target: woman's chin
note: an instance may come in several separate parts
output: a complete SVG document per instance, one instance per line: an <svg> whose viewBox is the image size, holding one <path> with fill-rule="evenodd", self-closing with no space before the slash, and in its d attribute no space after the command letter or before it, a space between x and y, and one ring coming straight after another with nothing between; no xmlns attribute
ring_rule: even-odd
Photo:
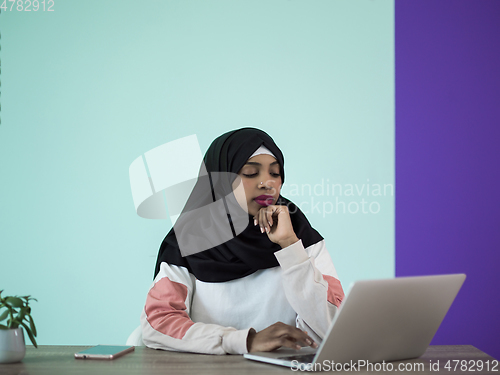
<svg viewBox="0 0 500 375"><path fill-rule="evenodd" d="M247 212L252 216L256 216L261 208L264 207L254 202L256 201L250 201L247 207Z"/></svg>
<svg viewBox="0 0 500 375"><path fill-rule="evenodd" d="M268 206L267 204L260 204L253 200L249 203L248 208L248 210L249 214L254 216L257 215L260 210L260 209L264 208Z"/></svg>

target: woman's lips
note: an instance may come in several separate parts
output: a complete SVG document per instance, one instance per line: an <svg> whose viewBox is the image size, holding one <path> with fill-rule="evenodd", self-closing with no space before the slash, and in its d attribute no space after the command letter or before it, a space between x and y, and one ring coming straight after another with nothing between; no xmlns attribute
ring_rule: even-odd
<svg viewBox="0 0 500 375"><path fill-rule="evenodd" d="M268 206L273 204L273 200L274 200L273 196L267 195L262 195L255 198L254 199L255 202L262 206Z"/></svg>

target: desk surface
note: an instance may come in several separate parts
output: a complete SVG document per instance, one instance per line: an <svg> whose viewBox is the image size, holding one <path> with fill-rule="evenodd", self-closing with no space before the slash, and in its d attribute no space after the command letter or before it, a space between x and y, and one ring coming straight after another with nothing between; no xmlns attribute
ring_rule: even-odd
<svg viewBox="0 0 500 375"><path fill-rule="evenodd" d="M226 355L220 356L170 352L140 347L136 347L134 352L113 360L88 360L74 359L74 353L89 347L79 346L41 346L37 349L28 345L26 355L22 362L15 364L0 364L0 375L33 375L86 374L99 375L118 374L122 375L133 374L157 374L236 375L257 374L261 375L274 374L288 374L295 373L284 367L256 362L248 360L239 355ZM391 362L396 370L400 363L404 364L408 369L420 363L420 369L412 371L402 369L407 373L432 374L443 373L500 374L500 365L497 360L470 345L458 346L430 346L422 357L410 360ZM361 369L355 373L362 374L387 373L389 372ZM472 371L461 371L460 367L463 362L452 362L467 360L465 368ZM483 361L483 371L478 371L479 361ZM445 368L447 361L451 361L449 369ZM489 361L489 372L486 366L486 361ZM430 364L434 364L434 369L430 370ZM439 364L439 372L435 364ZM493 370L494 363L498 364Z"/></svg>

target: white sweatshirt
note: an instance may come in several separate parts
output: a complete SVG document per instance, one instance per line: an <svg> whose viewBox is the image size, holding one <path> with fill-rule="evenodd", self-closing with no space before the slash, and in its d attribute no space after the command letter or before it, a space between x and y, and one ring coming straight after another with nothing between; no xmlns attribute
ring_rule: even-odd
<svg viewBox="0 0 500 375"><path fill-rule="evenodd" d="M280 266L268 269L260 270L248 276L227 282L210 283L197 280L186 268L162 263L159 271L148 294L144 310L141 316L142 337L145 345L151 348L212 354L242 354L247 352L247 338L250 328L259 331L279 321L305 330L318 344L322 340L344 296L342 288L332 261L323 240L304 249L303 244L299 241L275 253Z"/></svg>

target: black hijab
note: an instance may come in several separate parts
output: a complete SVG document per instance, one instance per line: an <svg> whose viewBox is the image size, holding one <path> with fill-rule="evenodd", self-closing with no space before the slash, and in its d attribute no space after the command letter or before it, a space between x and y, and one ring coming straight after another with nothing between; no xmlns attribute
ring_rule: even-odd
<svg viewBox="0 0 500 375"><path fill-rule="evenodd" d="M177 222L164 239L160 247L155 270L155 277L158 273L162 262L185 267L198 279L205 282L224 282L244 277L262 269L272 268L279 265L273 253L282 248L269 240L267 234L260 232L260 227L254 225L252 216L242 210L236 201L232 192L232 183L240 170L255 151L263 145L273 153L279 164L281 177L284 183L284 159L280 150L269 135L259 129L251 128L242 128L222 135L213 141L205 155L197 182ZM288 206L293 227L296 234L306 247L321 241L322 237L310 224L298 207L286 198L280 196L275 204ZM208 249L201 251L195 249L200 243ZM206 243L215 243L214 247L207 248ZM206 209L212 207L208 215Z"/></svg>

